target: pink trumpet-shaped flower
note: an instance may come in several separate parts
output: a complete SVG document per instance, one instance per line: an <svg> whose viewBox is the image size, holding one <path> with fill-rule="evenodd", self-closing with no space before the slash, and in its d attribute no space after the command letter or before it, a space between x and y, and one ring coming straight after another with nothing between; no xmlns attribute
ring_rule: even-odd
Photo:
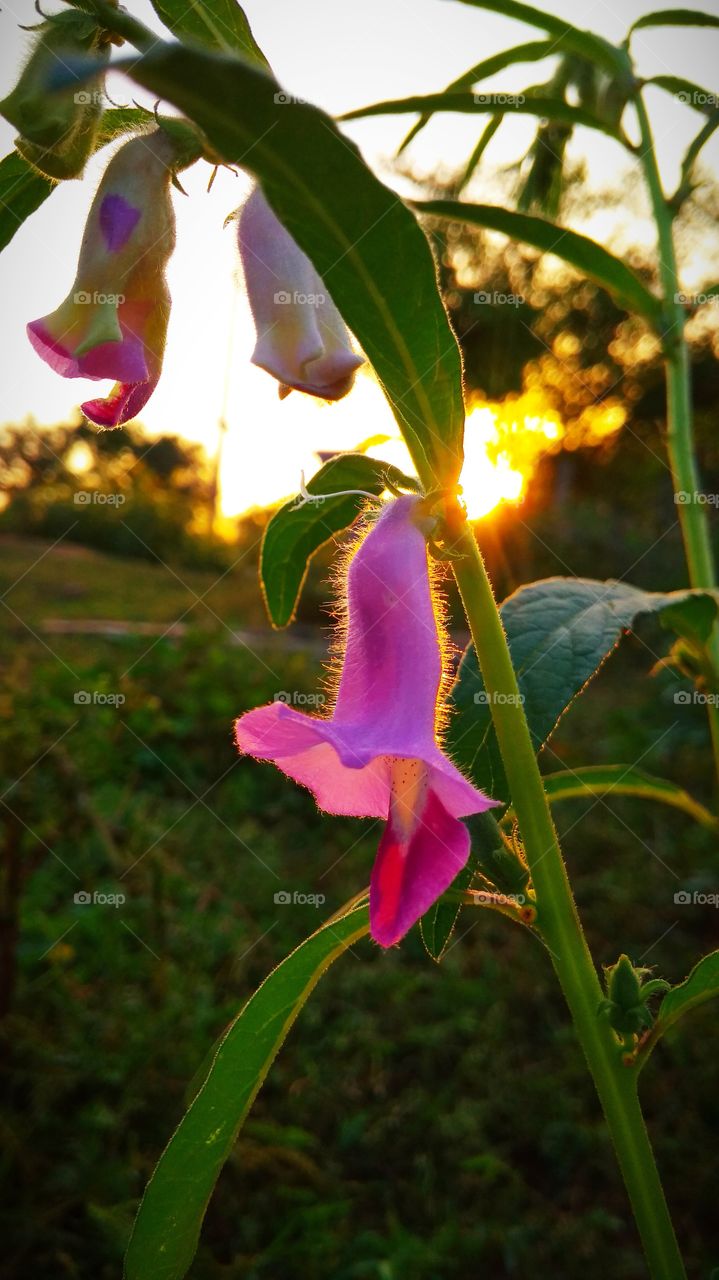
<svg viewBox="0 0 719 1280"><path fill-rule="evenodd" d="M91 400L81 406L87 418L105 427L115 427L138 415L159 382L170 310L170 299L164 272L175 243L175 221L170 192L175 150L170 137L160 129L130 140L118 150L108 166L90 210L82 242L76 277L69 296L54 313L28 324L28 336L37 353L62 377L117 380L108 397Z"/></svg>
<svg viewBox="0 0 719 1280"><path fill-rule="evenodd" d="M397 942L453 881L468 859L470 836L460 818L486 810L494 803L472 785L444 754L437 740L437 702L442 673L441 649L430 584L425 539L420 527L420 499L405 495L390 503L361 543L350 564L348 576L348 623L345 654L335 707L330 718L312 717L280 702L247 712L236 723L236 739L241 751L275 762L289 777L312 790L320 809L336 814L387 819L370 881L371 935L385 948Z"/></svg>
<svg viewBox="0 0 719 1280"><path fill-rule="evenodd" d="M258 337L251 361L279 380L281 398L294 389L328 400L342 399L352 387L356 370L364 362L352 349L348 331L325 285L308 257L303 253L271 209L259 187L255 187L242 209L238 221L238 240L248 296Z"/></svg>

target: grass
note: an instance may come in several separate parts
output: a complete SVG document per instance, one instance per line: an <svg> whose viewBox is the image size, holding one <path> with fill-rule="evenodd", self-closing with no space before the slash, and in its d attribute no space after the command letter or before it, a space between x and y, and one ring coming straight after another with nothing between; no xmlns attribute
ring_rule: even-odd
<svg viewBox="0 0 719 1280"><path fill-rule="evenodd" d="M366 883L377 842L377 824L320 817L309 796L267 766L237 759L230 739L233 716L282 690L315 690L319 663L312 652L283 652L262 619L253 551L226 576L107 557L81 548L3 540L0 591L4 596L0 736L4 761L2 959L18 966L4 1032L1 1082L3 1279L115 1278L141 1190L183 1109L186 1089L215 1037L265 975L318 921L316 907L275 905L277 889L325 894L327 915ZM633 1280L645 1273L615 1163L547 960L535 940L500 917L466 909L442 966L430 962L416 929L390 954L361 942L323 980L275 1065L213 1198L193 1279L444 1280L471 1275ZM675 981L717 940L712 907L675 908L676 887L717 887L714 839L680 814L621 798L557 807L565 852L597 961L609 963L623 950ZM564 721L545 768L624 760L673 778L708 803L709 752L701 708L674 706L672 674L645 675L665 639L650 629L625 643ZM705 1138L719 1118L717 1056L710 1051L715 1015L710 1007L687 1018L655 1055L643 1079L647 1113L692 1277L706 1278L719 1261L713 1246L718 1161ZM169 625L206 590L213 612L195 602L182 637L59 635L42 629L47 618L120 619ZM76 904L79 890L124 894L120 906ZM77 689L123 696L123 705L74 703ZM252 648L233 643L227 629L252 631Z"/></svg>

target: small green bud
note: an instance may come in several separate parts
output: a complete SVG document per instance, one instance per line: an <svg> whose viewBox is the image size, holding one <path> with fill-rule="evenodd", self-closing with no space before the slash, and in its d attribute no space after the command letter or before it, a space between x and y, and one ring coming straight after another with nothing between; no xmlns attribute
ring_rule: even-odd
<svg viewBox="0 0 719 1280"><path fill-rule="evenodd" d="M608 999L623 1009L633 1008L640 1001L640 976L626 955L622 954L614 965L606 969L607 982Z"/></svg>
<svg viewBox="0 0 719 1280"><path fill-rule="evenodd" d="M530 879L529 869L517 851L510 845L501 832L495 819L490 813L475 814L466 820L472 839L472 855L476 869L501 893L517 898L524 894Z"/></svg>
<svg viewBox="0 0 719 1280"><path fill-rule="evenodd" d="M607 998L600 1003L598 1013L605 1015L613 1029L621 1036L634 1036L651 1027L653 1019L646 1002L653 995L668 989L669 984L660 979L653 979L646 983L642 980L651 971L645 967L635 967L626 955L622 954L614 965L605 967Z"/></svg>
<svg viewBox="0 0 719 1280"><path fill-rule="evenodd" d="M0 112L18 131L17 147L27 160L48 176L58 178L79 176L92 149L102 109L102 68L88 79L73 73L73 65L91 58L106 63L109 59L109 43L96 23L85 14L74 11L65 11L59 15L49 18L39 27L33 50L16 86L0 104Z"/></svg>

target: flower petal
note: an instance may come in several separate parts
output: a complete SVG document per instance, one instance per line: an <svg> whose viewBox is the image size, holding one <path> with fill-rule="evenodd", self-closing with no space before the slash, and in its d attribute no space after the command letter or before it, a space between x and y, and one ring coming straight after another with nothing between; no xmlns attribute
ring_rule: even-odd
<svg viewBox="0 0 719 1280"><path fill-rule="evenodd" d="M81 411L91 421L106 428L113 428L121 425L137 416L152 395L159 379L159 373L157 378L135 383L116 383L107 397L85 402L81 405Z"/></svg>
<svg viewBox="0 0 719 1280"><path fill-rule="evenodd" d="M466 864L470 849L470 837L466 827L446 810L439 797L430 785L423 808L412 830L405 836L392 813L383 834L374 866L370 886L370 916L372 937L383 947L393 946L431 906L448 887Z"/></svg>
<svg viewBox="0 0 719 1280"><path fill-rule="evenodd" d="M311 790L320 808L329 813L360 817L386 817L389 805L389 765L384 759L353 751L353 743L344 741L331 720L306 715L279 701L246 713L236 721L236 741L241 751L263 760L271 760L290 778Z"/></svg>

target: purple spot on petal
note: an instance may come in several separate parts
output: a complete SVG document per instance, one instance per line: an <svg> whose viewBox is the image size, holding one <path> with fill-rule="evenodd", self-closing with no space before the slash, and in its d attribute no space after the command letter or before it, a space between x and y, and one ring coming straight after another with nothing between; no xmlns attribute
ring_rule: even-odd
<svg viewBox="0 0 719 1280"><path fill-rule="evenodd" d="M99 216L100 227L108 250L116 253L124 247L137 224L141 216L141 211L133 206L120 195L111 194L104 198L100 207Z"/></svg>

